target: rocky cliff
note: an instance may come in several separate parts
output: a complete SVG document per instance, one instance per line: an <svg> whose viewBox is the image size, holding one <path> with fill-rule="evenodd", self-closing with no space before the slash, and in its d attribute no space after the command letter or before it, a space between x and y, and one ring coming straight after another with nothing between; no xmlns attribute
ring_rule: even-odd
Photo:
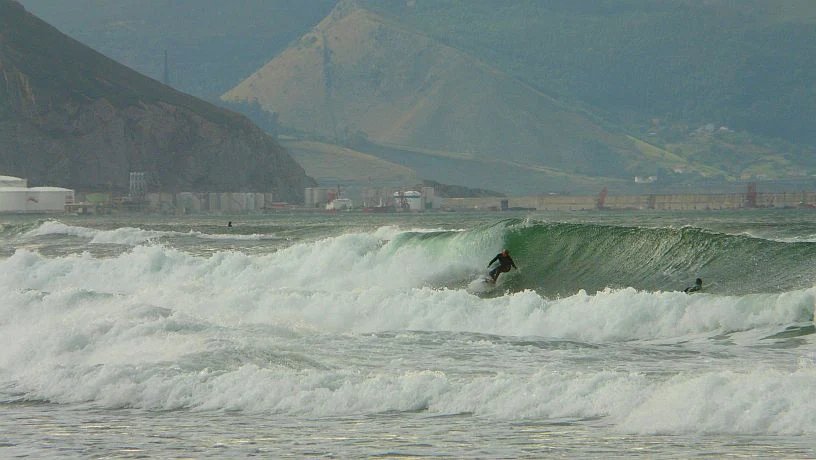
<svg viewBox="0 0 816 460"><path fill-rule="evenodd" d="M304 188L315 184L279 144L242 116L179 92L113 61L70 38L32 15L13 0L0 0L0 173L28 178L31 185L57 185L83 190L127 190L130 171L146 171L153 187L162 190L276 192L278 199L294 202L302 201Z"/></svg>

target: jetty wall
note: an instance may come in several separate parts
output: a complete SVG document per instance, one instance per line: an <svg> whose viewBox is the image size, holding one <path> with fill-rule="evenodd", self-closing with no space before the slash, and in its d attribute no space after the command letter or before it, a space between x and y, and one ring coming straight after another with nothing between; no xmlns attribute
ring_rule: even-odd
<svg viewBox="0 0 816 460"><path fill-rule="evenodd" d="M663 210L707 210L753 208L809 208L816 207L816 192L803 191L799 192L757 193L753 195L746 193L714 194L660 194L638 195L607 195L600 204L600 196L543 195L539 196L514 197L444 198L444 208L458 210L502 210L525 209L570 211L575 210L608 209Z"/></svg>

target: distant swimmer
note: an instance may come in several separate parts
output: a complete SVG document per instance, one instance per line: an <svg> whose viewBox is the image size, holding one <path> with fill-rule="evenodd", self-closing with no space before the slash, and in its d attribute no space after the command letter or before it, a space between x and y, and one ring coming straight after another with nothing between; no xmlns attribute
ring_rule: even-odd
<svg viewBox="0 0 816 460"><path fill-rule="evenodd" d="M229 221L227 226L230 227L234 226L232 225L232 221Z"/></svg>
<svg viewBox="0 0 816 460"><path fill-rule="evenodd" d="M703 283L701 278L696 278L694 286L691 286L684 289L684 292L688 293L700 291L702 290L702 283Z"/></svg>
<svg viewBox="0 0 816 460"><path fill-rule="evenodd" d="M512 258L510 256L509 249L504 249L501 253L497 254L488 264L489 268L494 262L498 261L499 265L492 269L489 273L491 278L494 283L497 279L500 273L511 271L511 267L517 269Z"/></svg>

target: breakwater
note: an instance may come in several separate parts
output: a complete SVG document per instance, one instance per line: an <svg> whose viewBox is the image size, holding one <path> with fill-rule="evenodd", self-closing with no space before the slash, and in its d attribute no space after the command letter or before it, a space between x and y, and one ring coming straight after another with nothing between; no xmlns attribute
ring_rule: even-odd
<svg viewBox="0 0 816 460"><path fill-rule="evenodd" d="M455 210L503 210L524 209L569 211L574 210L609 209L665 210L673 211L686 210L707 210L753 208L816 208L816 191L800 191L798 192L699 194L668 194L585 196L559 195L550 195L500 198L495 197L465 198L445 198L443 207Z"/></svg>

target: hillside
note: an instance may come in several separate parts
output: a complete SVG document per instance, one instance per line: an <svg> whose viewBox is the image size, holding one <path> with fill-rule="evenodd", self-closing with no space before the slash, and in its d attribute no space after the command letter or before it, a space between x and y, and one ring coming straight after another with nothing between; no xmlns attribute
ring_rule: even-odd
<svg viewBox="0 0 816 460"><path fill-rule="evenodd" d="M552 171L593 176L626 177L630 174L626 169L636 151L633 141L622 132L606 128L586 114L568 106L486 64L441 43L393 23L365 9L345 3L300 40L224 96L228 101L257 101L268 110L276 112L281 126L339 143L359 142L375 144L381 148L434 156L438 159L488 163L502 162L513 168L545 175ZM507 189L508 185L492 183L490 171L475 178L491 188ZM420 166L404 163L417 169L424 178L433 179Z"/></svg>
<svg viewBox="0 0 816 460"><path fill-rule="evenodd" d="M322 19L330 12L336 0L242 0L235 2L220 0L82 0L57 1L52 0L18 0L28 10L73 38L151 78L164 82L164 52L167 51L169 64L168 75L169 84L178 90L207 99L217 97L253 72Z"/></svg>
<svg viewBox="0 0 816 460"><path fill-rule="evenodd" d="M789 175L804 166L816 170L816 132L811 125L816 113L816 95L812 83L816 78L816 2L805 0L768 1L764 0L679 0L661 3L650 0L603 0L583 2L533 0L504 3L491 0L449 0L434 2L406 2L394 0L359 0L362 5L502 69L517 78L560 99L585 106L636 135L682 151L689 160L721 168L724 174L736 177L760 169L774 175ZM698 130L710 124L737 133L722 140L714 136L701 144ZM754 167L765 156L775 156L774 166Z"/></svg>
<svg viewBox="0 0 816 460"><path fill-rule="evenodd" d="M415 169L423 178L503 190L509 193L572 192L585 186L596 191L602 183L621 185L636 175L660 177L665 186L715 180L725 183L756 177L772 178L801 177L815 164L810 146L765 137L769 130L738 131L725 122L752 129L727 113L745 114L720 99L715 107L709 103L729 90L749 91L722 79L735 70L719 49L713 50L701 38L684 36L678 43L697 52L674 59L672 64L690 67L679 74L661 70L640 58L614 56L642 47L637 56L676 53L667 34L659 34L665 21L691 21L690 29L724 42L725 53L734 52L733 37L716 31L745 17L755 20L737 30L756 28L760 10L732 8L716 3L679 2L674 6L649 6L638 0L605 3L590 7L571 7L559 2L521 2L501 8L491 1L451 2L342 2L319 25L222 98L256 104L276 114L280 126L290 132L340 144L366 147L368 152ZM550 23L552 16L571 23L580 31L595 21L603 26L588 38L570 42L575 33ZM587 55L587 45L604 51L579 67L564 61L564 68L576 71L565 75L549 61ZM713 8L723 16L702 25L697 24ZM713 120L695 125L682 120L709 114ZM718 59L718 71L699 66L704 59ZM800 115L812 109L805 98L795 106ZM585 76L578 71L594 74L588 87L579 87ZM698 78L699 86L690 86L676 78ZM554 43L567 44L572 53L556 49ZM763 105L764 92L749 95ZM609 71L619 72L619 78L603 77ZM650 49L640 42L655 37ZM617 69L627 61L629 74ZM790 57L790 47L781 49L781 55ZM763 119L780 126L794 125Z"/></svg>
<svg viewBox="0 0 816 460"><path fill-rule="evenodd" d="M816 172L816 133L810 126L816 114L816 2L808 0L674 0L520 1L482 0L250 0L229 3L218 0L78 0L71 2L20 0L45 14L60 29L151 77L162 78L161 53L169 49L171 85L209 97L231 89L229 109L241 111L266 130L350 148L414 170L418 177L516 193L597 191L605 186L631 188L625 193L639 193L632 176L659 176L653 188L725 190L757 179L803 184ZM257 92L264 94L266 115L251 96Z"/></svg>
<svg viewBox="0 0 816 460"><path fill-rule="evenodd" d="M288 140L281 140L282 144L298 163L303 166L310 176L316 179L323 186L341 185L346 187L361 188L370 186L387 187L399 187L417 180L416 173L413 169L353 149L315 141Z"/></svg>
<svg viewBox="0 0 816 460"><path fill-rule="evenodd" d="M5 174L26 177L33 184L59 185L79 189L127 189L130 171L146 171L154 186L167 190L230 191L276 191L282 199L297 201L302 199L304 187L314 183L297 163L271 138L243 117L172 89L107 58L63 34L24 10L17 2L0 0L0 169Z"/></svg>

